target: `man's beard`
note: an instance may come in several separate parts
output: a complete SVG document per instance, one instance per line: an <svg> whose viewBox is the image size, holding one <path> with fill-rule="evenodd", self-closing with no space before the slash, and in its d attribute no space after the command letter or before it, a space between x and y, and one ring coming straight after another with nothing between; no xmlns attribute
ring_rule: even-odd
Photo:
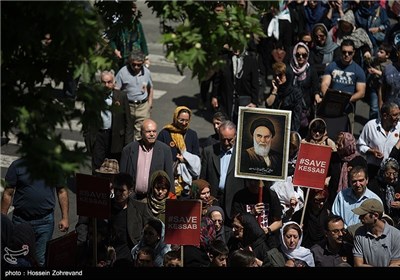
<svg viewBox="0 0 400 280"><path fill-rule="evenodd" d="M271 145L263 144L258 144L254 139L254 150L257 155L265 157L266 156L268 156L270 149Z"/></svg>

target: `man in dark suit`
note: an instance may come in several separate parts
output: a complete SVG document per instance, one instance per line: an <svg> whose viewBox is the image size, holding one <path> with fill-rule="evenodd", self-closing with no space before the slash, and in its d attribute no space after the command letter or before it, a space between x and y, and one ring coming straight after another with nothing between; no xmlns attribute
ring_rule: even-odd
<svg viewBox="0 0 400 280"><path fill-rule="evenodd" d="M95 170L100 168L106 157L107 158L112 158L120 161L121 153L123 147L134 140L133 121L130 113L129 104L126 93L120 91L115 89L115 78L113 72L109 71L103 71L101 74L101 80L105 87L108 89L105 96L105 101L108 106L108 110L101 112L101 117L104 124L99 128L91 128L86 132L84 133L85 143L88 151L92 156L92 173L95 174Z"/></svg>
<svg viewBox="0 0 400 280"><path fill-rule="evenodd" d="M136 183L135 188L135 194L137 199L141 200L147 198L147 193L150 187L150 180L152 172L159 170L164 170L168 175L171 180L173 180L173 166L172 153L170 147L157 139L157 125L152 119L145 119L142 124L141 131L141 140L133 142L124 147L121 157L120 172L125 172L131 175L134 179ZM175 188L173 183L170 191L175 193Z"/></svg>
<svg viewBox="0 0 400 280"><path fill-rule="evenodd" d="M232 204L233 198L236 192L244 188L245 188L244 179L234 177L235 157L236 125L231 121L224 121L219 128L220 143L205 147L203 151L201 173L200 177L210 183L211 187L211 195L215 196L218 200L225 213L226 219L226 224L229 225L232 218Z"/></svg>
<svg viewBox="0 0 400 280"><path fill-rule="evenodd" d="M216 110L220 110L226 113L230 120L236 124L238 119L238 106L257 107L258 103L259 81L258 63L256 57L253 52L247 50L241 53L238 51L232 51L224 50L222 57L226 62L225 66L215 74L213 80L211 105Z"/></svg>

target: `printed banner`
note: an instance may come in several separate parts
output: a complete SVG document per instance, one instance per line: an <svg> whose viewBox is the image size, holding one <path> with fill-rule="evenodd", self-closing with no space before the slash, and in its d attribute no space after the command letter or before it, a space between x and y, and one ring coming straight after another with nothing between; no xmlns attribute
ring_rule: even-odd
<svg viewBox="0 0 400 280"><path fill-rule="evenodd" d="M76 195L77 209L77 214L83 216L105 219L109 218L111 201L110 196L110 179L104 178L83 174L76 174L76 181L77 191Z"/></svg>
<svg viewBox="0 0 400 280"><path fill-rule="evenodd" d="M201 211L201 200L185 200L187 201L172 200L166 199L166 219L165 217L166 224L165 239L165 243L169 244L184 245L191 245L198 246L200 243L200 233Z"/></svg>
<svg viewBox="0 0 400 280"><path fill-rule="evenodd" d="M328 171L332 148L327 146L317 145L306 143L301 143L297 160L295 170L293 181L294 185L318 189L323 189Z"/></svg>

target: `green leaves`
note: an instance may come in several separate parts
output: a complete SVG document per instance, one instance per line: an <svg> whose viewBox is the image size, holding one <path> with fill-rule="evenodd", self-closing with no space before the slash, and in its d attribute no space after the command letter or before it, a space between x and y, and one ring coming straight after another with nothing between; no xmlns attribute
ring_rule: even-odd
<svg viewBox="0 0 400 280"><path fill-rule="evenodd" d="M95 74L100 70L111 69L113 61L111 51L105 38L120 24L130 24L132 1L95 1L94 8L90 1L2 1L2 41L1 60L2 81L1 86L1 129L4 136L10 133L16 134L21 145L17 153L27 159L26 163L35 178L43 178L50 182L59 182L85 165L88 160L84 147L66 147L56 127L75 119L81 122L84 132L101 125L100 112L106 108L103 93ZM207 80L223 63L219 55L225 44L234 49L242 49L248 44L250 36L264 36L257 18L248 16L243 10L236 7L236 1L228 1L225 11L219 15L213 12L214 1L164 1L146 1L147 5L162 19L164 33L162 42L168 47L166 57L176 63L178 70L182 72L186 68L192 69L192 76ZM69 87L74 88L74 80L79 82L73 97L68 99L64 94ZM85 114L75 106L75 101L81 102L85 108ZM139 11L134 21L142 17ZM115 24L115 20L120 16L122 20ZM50 35L50 40L45 40L46 33Z"/></svg>
<svg viewBox="0 0 400 280"><path fill-rule="evenodd" d="M263 37L265 35L262 31L259 21L256 17L248 16L243 9L237 7L235 0L225 7L225 11L221 13L214 13L213 9L214 1L146 1L147 5L153 9L163 20L165 33L161 42L167 46L167 59L174 60L179 71L183 72L186 67L192 70L192 77L197 77L201 80L207 78L221 67L223 62L218 58L225 44L234 49L238 49L243 50L247 45L253 36Z"/></svg>
<svg viewBox="0 0 400 280"><path fill-rule="evenodd" d="M111 60L107 58L106 44L101 37L103 24L96 10L86 1L25 2L7 1L2 4L2 35L7 44L2 44L2 59L1 63L2 77L2 107L1 118L2 132L6 135L10 133L16 134L21 145L18 150L20 156L26 158L26 163L34 178L43 179L51 183L60 182L86 164L88 158L84 148L76 146L68 148L62 140L62 136L55 128L76 119L83 122L87 128L98 123L100 112L105 107L103 95L95 85L100 83L94 79L96 71L111 67ZM71 98L64 97L63 92L79 76L79 85L75 92L76 96ZM75 101L81 101L86 108L95 108L91 119L85 118L82 111L75 108ZM46 34L50 34L51 40L46 44L44 39Z"/></svg>

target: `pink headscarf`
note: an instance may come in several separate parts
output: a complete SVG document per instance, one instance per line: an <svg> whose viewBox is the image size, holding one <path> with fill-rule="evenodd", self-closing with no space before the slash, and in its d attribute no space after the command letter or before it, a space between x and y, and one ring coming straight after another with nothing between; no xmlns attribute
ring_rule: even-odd
<svg viewBox="0 0 400 280"><path fill-rule="evenodd" d="M308 46L304 43L303 42L299 42L294 46L291 60L290 65L295 75L295 81L303 81L306 77L306 71L309 66L308 59L309 54L309 50ZM302 47L306 49L307 55L306 63L302 66L299 65L297 61L295 56L299 47Z"/></svg>
<svg viewBox="0 0 400 280"><path fill-rule="evenodd" d="M342 147L338 148L337 147L337 152L343 164L341 170L337 193L338 192L347 188L348 184L348 162L355 158L355 157L360 155L357 150L356 147L356 140L352 134L347 132L341 132L338 134L338 138L343 136L343 143Z"/></svg>

